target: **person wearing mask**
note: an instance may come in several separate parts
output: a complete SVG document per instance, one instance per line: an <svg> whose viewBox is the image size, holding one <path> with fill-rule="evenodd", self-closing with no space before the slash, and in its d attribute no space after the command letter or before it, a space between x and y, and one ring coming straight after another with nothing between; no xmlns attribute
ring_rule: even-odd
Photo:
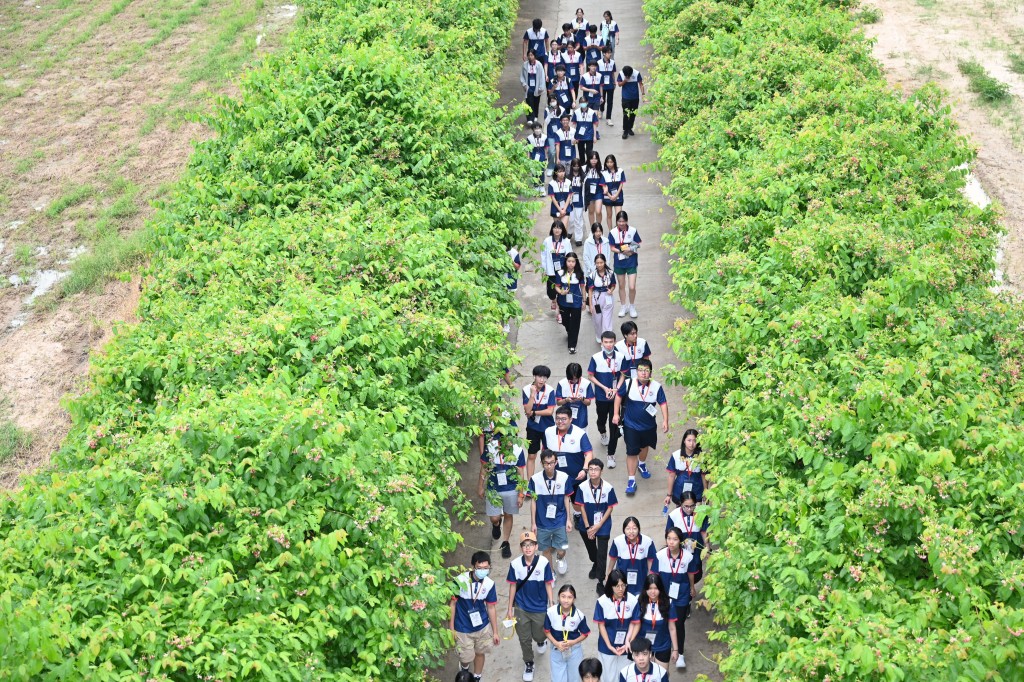
<svg viewBox="0 0 1024 682"><path fill-rule="evenodd" d="M538 555L538 542L535 532L525 532L520 535L521 556L511 562L507 577L509 585L509 599L506 618L511 620L514 616L525 669L523 676L524 682L531 682L534 678L534 644L538 654L543 655L547 650L547 642L543 627L547 608L555 603L553 589L554 576L548 560L543 556Z"/></svg>
<svg viewBox="0 0 1024 682"><path fill-rule="evenodd" d="M570 355L576 355L586 281L579 258L575 253L568 253L565 258L565 269L562 274L556 277L555 287L558 297L559 318L566 330L568 351Z"/></svg>
<svg viewBox="0 0 1024 682"><path fill-rule="evenodd" d="M689 615L691 601L696 595L694 584L688 572L693 560L693 552L684 543L682 533L674 527L666 533L666 547L658 552L652 565L652 575L660 576L660 580L664 583L672 609L672 613L675 626L672 633L673 649L677 649L678 656L672 654L678 670L686 667L683 651L685 640L685 621Z"/></svg>
<svg viewBox="0 0 1024 682"><path fill-rule="evenodd" d="M552 682L580 682L578 670L583 658L583 642L590 633L590 628L582 611L575 606L576 592L572 585L566 584L558 590L558 604L549 608L546 614L544 629L547 638L554 650L549 658Z"/></svg>
<svg viewBox="0 0 1024 682"><path fill-rule="evenodd" d="M623 318L628 311L631 318L636 318L638 314L635 306L638 263L638 253L642 240L637 230L628 223L628 214L620 209L616 215L615 227L609 233L610 247L615 259L613 268L619 283L619 299L621 305L618 316Z"/></svg>
<svg viewBox="0 0 1024 682"><path fill-rule="evenodd" d="M552 371L546 366L539 365L534 367L532 371L533 381L522 389L522 402L524 414L526 418L526 436L528 443L527 475L530 479L534 475L536 454L541 450L544 438L544 433L548 427L554 425L554 412L556 408L555 393L554 389L546 385Z"/></svg>
<svg viewBox="0 0 1024 682"><path fill-rule="evenodd" d="M554 558L559 575L564 575L567 571L566 552L568 548L568 533L572 531L572 519L571 498L574 492L574 483L564 472L555 470L558 462L556 453L550 450L543 450L541 457L542 470L529 479L528 494L531 500L531 532L535 533L540 551L549 562Z"/></svg>
<svg viewBox="0 0 1024 682"><path fill-rule="evenodd" d="M527 58L523 63L520 76L520 80L524 90L525 101L532 111L527 115L527 125L531 126L539 120L541 96L546 92L545 66L538 60L535 50L530 50L527 54Z"/></svg>
<svg viewBox="0 0 1024 682"><path fill-rule="evenodd" d="M623 131L622 138L626 139L631 136L635 135L634 128L635 121L639 107L646 93L641 73L628 65L622 67L617 80L617 85L621 91L623 114Z"/></svg>
<svg viewBox="0 0 1024 682"><path fill-rule="evenodd" d="M622 369L624 358L615 346L615 332L607 331L601 334L602 349L593 355L588 366L588 376L594 387L596 404L596 419L601 444L607 446L608 466L611 470L616 467L615 458L620 432L619 426L611 419L614 409L615 396L625 379Z"/></svg>
<svg viewBox="0 0 1024 682"><path fill-rule="evenodd" d="M588 409L594 398L594 389L589 380L582 378L582 368L580 364L574 362L568 364L566 368L566 377L558 382L556 389L556 404L560 407L564 405L569 407L572 412L572 425L586 430L588 425Z"/></svg>
<svg viewBox="0 0 1024 682"><path fill-rule="evenodd" d="M587 466L588 481L576 487L575 505L580 511L581 520L577 527L592 563L588 578L597 580L597 595L605 594L604 579L606 572L609 539L612 525L611 511L617 504L617 498L613 486L602 478L604 462L594 457Z"/></svg>
<svg viewBox="0 0 1024 682"><path fill-rule="evenodd" d="M602 99L602 110L598 112L602 114L606 120L606 124L611 128L614 124L612 118L617 76L616 64L612 57L613 52L611 48L606 46L602 51L602 57L598 63L598 71L601 77Z"/></svg>
<svg viewBox="0 0 1024 682"><path fill-rule="evenodd" d="M638 379L624 382L616 395L613 420L623 426L623 435L626 446L628 479L626 491L627 495L635 494L637 486L635 476L638 470L643 478L650 478L651 474L645 465L649 449L657 446L658 430L657 418L660 411L662 432L667 433L669 429L667 399L661 384L651 379L652 365L649 360L644 359L639 361L637 368Z"/></svg>
<svg viewBox="0 0 1024 682"><path fill-rule="evenodd" d="M480 682L484 667L486 655L500 642L496 612L497 595L494 582L490 577L490 560L487 552L477 551L471 557L472 569L456 578L458 592L451 598L449 625L455 638L457 652L463 671L473 666L474 682Z"/></svg>
<svg viewBox="0 0 1024 682"><path fill-rule="evenodd" d="M628 665L629 661L628 657L630 644L639 632L640 622L638 598L627 591L625 575L616 568L609 573L604 585L604 593L598 598L593 619L599 630L598 651L604 674L600 677L600 682L617 682L620 671Z"/></svg>
<svg viewBox="0 0 1024 682"><path fill-rule="evenodd" d="M619 570L626 576L627 591L635 596L639 597L641 593L643 584L648 574L656 554L655 544L652 538L641 533L640 521L635 517L631 516L625 519L622 526L623 533L615 538L609 545L609 558L615 561L609 562L614 569Z"/></svg>
<svg viewBox="0 0 1024 682"><path fill-rule="evenodd" d="M594 327L596 340L600 344L603 333L611 331L613 322L614 294L616 279L614 274L608 266L606 257L602 254L598 254L595 259L595 270L586 282L589 294L590 310Z"/></svg>

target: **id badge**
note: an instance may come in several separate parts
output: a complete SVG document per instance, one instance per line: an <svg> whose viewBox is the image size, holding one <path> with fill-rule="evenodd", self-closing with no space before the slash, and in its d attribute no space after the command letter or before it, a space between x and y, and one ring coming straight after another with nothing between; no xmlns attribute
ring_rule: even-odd
<svg viewBox="0 0 1024 682"><path fill-rule="evenodd" d="M575 405L571 405L573 406L570 406L571 412L571 418L574 422L577 418L579 410L579 406ZM571 303L571 300L568 301Z"/></svg>
<svg viewBox="0 0 1024 682"><path fill-rule="evenodd" d="M530 78L528 81L528 85L530 90L534 90L536 86L536 78Z"/></svg>
<svg viewBox="0 0 1024 682"><path fill-rule="evenodd" d="M610 84L610 76L606 75L603 79L603 84L606 86Z"/></svg>
<svg viewBox="0 0 1024 682"><path fill-rule="evenodd" d="M508 482L508 478L506 472L498 472L496 475L497 484L500 486L505 486Z"/></svg>
<svg viewBox="0 0 1024 682"><path fill-rule="evenodd" d="M596 511L598 512L594 512L593 517L592 524L598 526L602 523L603 517L603 512Z"/></svg>
<svg viewBox="0 0 1024 682"><path fill-rule="evenodd" d="M573 298L573 294L570 293L565 295L565 300L567 305L572 305L574 300Z"/></svg>
<svg viewBox="0 0 1024 682"><path fill-rule="evenodd" d="M637 369L635 368L631 368L630 371L630 376L633 381L636 381L638 377Z"/></svg>
<svg viewBox="0 0 1024 682"><path fill-rule="evenodd" d="M536 415L531 419L536 423L540 423L541 421L541 417L537 415Z"/></svg>
<svg viewBox="0 0 1024 682"><path fill-rule="evenodd" d="M627 585L637 585L639 580L639 571L631 570L627 572Z"/></svg>
<svg viewBox="0 0 1024 682"><path fill-rule="evenodd" d="M585 125L578 124L578 133L580 136L584 136L588 134L588 129L586 125L584 124Z"/></svg>
<svg viewBox="0 0 1024 682"><path fill-rule="evenodd" d="M564 270L560 269L557 269L556 272L557 276L561 278L562 277L564 276Z"/></svg>
<svg viewBox="0 0 1024 682"><path fill-rule="evenodd" d="M692 491L693 487L693 483L684 483L682 492L688 492Z"/></svg>
<svg viewBox="0 0 1024 682"><path fill-rule="evenodd" d="M581 201L581 197L579 193L574 193L573 196L573 202L576 203L580 203Z"/></svg>
<svg viewBox="0 0 1024 682"><path fill-rule="evenodd" d="M675 600L679 598L680 583L672 583L669 588L669 595L670 599Z"/></svg>
<svg viewBox="0 0 1024 682"><path fill-rule="evenodd" d="M471 625L474 627L479 627L483 625L483 621L480 612L476 611L470 611L469 614Z"/></svg>
<svg viewBox="0 0 1024 682"><path fill-rule="evenodd" d="M624 260L628 258L628 254L624 254L620 252L618 253L617 254L617 259L620 260Z"/></svg>
<svg viewBox="0 0 1024 682"><path fill-rule="evenodd" d="M645 410L651 417L656 417L658 412L657 406L652 403L646 406Z"/></svg>
<svg viewBox="0 0 1024 682"><path fill-rule="evenodd" d="M554 504L548 504L546 511L546 515L545 515L547 519L555 519L557 515L557 506Z"/></svg>
<svg viewBox="0 0 1024 682"><path fill-rule="evenodd" d="M657 632L650 632L646 633L645 638L649 640L653 648L657 635Z"/></svg>
<svg viewBox="0 0 1024 682"><path fill-rule="evenodd" d="M563 155L565 159L571 160L573 151L573 147L567 145L562 148Z"/></svg>
<svg viewBox="0 0 1024 682"><path fill-rule="evenodd" d="M615 635L614 642L613 642L615 646L622 646L625 642L625 638L627 633L624 631L618 631Z"/></svg>
<svg viewBox="0 0 1024 682"><path fill-rule="evenodd" d="M558 466L562 468L567 468L567 457L562 454L557 455Z"/></svg>

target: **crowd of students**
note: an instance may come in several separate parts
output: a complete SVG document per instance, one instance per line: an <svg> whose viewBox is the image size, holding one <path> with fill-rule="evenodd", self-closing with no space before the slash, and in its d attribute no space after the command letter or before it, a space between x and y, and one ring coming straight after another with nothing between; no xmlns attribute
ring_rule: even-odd
<svg viewBox="0 0 1024 682"><path fill-rule="evenodd" d="M689 429L667 463L663 543L641 532L640 519L629 515L620 524L612 517L619 500L616 488L605 476L605 469L616 469L619 440L625 446L625 496L635 496L641 480L652 479L647 455L670 426L665 389L652 376L651 348L639 334L635 301L640 236L625 210L626 176L614 155L596 151L602 128L612 128L616 89L620 90L623 140L632 136L636 112L645 93L642 75L630 66L617 67L614 57L622 35L610 12L604 12L600 23L590 23L581 7L554 39L537 18L523 36L523 63L520 80L529 106L527 146L531 158L547 163L537 189L547 197L551 224L539 258L554 319L566 328L568 354L576 355L583 312L590 313L598 348L585 365L571 361L556 383L548 366L534 366L532 381L520 391L527 447L517 444L518 420L507 411L480 436L480 474L477 488L503 558L512 560L506 576L510 594L500 623L489 552L475 552L469 572L460 575L450 619L465 682L481 680L486 654L501 642L500 624L519 635L524 682L533 681L537 657L547 653L553 682L655 682L667 677L670 667L684 668L685 622L703 574L703 561L709 549L707 521L699 524L694 513L708 484L696 431ZM555 585L568 571L569 536L577 531L587 552L591 585L598 597L591 619L579 608L574 584ZM516 513L529 513L528 529L518 535L520 555L512 559L512 536ZM598 458L588 433L592 409L605 459ZM584 643L592 634L597 638L596 657L584 658ZM630 317L613 329L616 298L619 318ZM519 271L519 252L508 252Z"/></svg>

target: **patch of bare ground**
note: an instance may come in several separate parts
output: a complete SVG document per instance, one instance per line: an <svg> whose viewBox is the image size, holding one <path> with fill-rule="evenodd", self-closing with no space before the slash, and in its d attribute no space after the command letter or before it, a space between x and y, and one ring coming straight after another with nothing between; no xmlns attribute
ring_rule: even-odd
<svg viewBox="0 0 1024 682"><path fill-rule="evenodd" d="M46 463L71 426L61 400L78 392L88 371L88 356L102 347L117 323L132 322L139 297L140 263L146 254L96 267L96 280L81 291L65 286L80 260L131 238L152 214L151 206L183 172L194 143L209 134L194 115L210 108L214 95L233 93L232 77L245 65L280 42L295 16L294 6L264 5L262 0L101 0L89 3L66 0L0 3L0 287L0 397L8 419L33 435L31 447L0 463L0 488L15 488L21 475Z"/></svg>
<svg viewBox="0 0 1024 682"><path fill-rule="evenodd" d="M889 83L909 93L928 82L936 82L946 91L952 114L965 135L969 136L978 149L978 157L972 166L986 193L1002 206L1006 230L1001 267L1004 273L1004 286L1018 295L1024 292L1024 98L1024 76L1013 71L1014 55L1024 55L1024 5L1018 0L871 0L870 5L881 10L881 21L864 27L867 35L875 39L874 55L883 64ZM969 89L968 79L958 71L958 62L972 60L981 64L990 75L1008 86L1011 97L1003 103L987 104Z"/></svg>

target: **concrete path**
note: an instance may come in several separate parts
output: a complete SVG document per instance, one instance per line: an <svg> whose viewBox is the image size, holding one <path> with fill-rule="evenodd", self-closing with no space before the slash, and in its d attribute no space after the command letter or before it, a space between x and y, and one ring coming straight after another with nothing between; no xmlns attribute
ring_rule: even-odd
<svg viewBox="0 0 1024 682"><path fill-rule="evenodd" d="M621 103L617 91L613 129L601 125L603 138L594 145L601 155L614 154L628 176L624 208L645 242L640 254L637 303L639 334L651 344L655 379L661 380L660 366L679 362L669 351L665 337L677 320L690 314L669 301L669 293L674 289L668 273L669 254L659 246L661 236L670 231L674 215L660 189L668 175L643 171L642 166L657 160L657 150L643 124L647 121L642 104L637 134L626 141L621 138ZM551 386L563 377L566 364L576 361L586 369L590 356L597 351L590 315L583 314L578 354L568 355L563 327L556 324L539 273L539 250L525 258L518 292L525 316L520 328L512 332L524 361L518 369L518 388L531 381L530 368L539 363L552 368ZM654 538L658 547L664 547L662 502L668 484L664 466L670 453L678 448L683 430L690 426L682 388L666 386L672 427L668 435L660 434L658 449L649 456L648 465L654 476L646 481L638 478L639 492L630 499L624 495L626 480L624 445L620 440L617 469L605 471L605 478L614 485L621 502L613 514L614 536L620 532L621 519L631 515L639 518L645 533ZM511 37L500 85L502 105L522 100L522 89L519 80L522 36L534 17L540 17L551 34L558 35L561 23L572 20L579 0L521 0L519 18ZM615 58L619 67L629 64L642 73L649 89L652 85L649 79L650 49L639 44L647 27L641 11L641 0L608 0L600 4L584 5L589 21L599 21L604 10L611 10L623 33ZM687 624L685 656L688 667L683 671L671 670L672 680L692 680L701 672L716 680L722 679L712 659L725 648L707 639L707 632L716 628L708 611L697 606ZM470 462L464 488L473 498L485 526L456 525L466 542L464 563L476 547L492 551L492 573L499 590L498 614L502 618L507 606L508 586L505 582L509 561L501 558L497 543L491 540L482 502L474 497L477 463L475 455ZM579 605L590 620L596 603L595 582L587 578L590 564L577 532L570 536L569 572L556 580L556 588L567 582L577 587ZM522 679L523 666L517 640L505 641L488 658L483 679L511 682ZM539 243L547 236L550 220L546 207L537 217L533 232ZM530 524L526 507L517 517L512 541L514 556L518 556L517 535ZM595 456L606 460L606 448L600 445L592 405L589 434L595 446ZM537 657L536 681L550 680L547 655ZM597 634L584 643L585 656L597 656ZM523 425L521 407L516 404L517 421ZM453 680L455 668L450 665L446 672ZM615 328L626 319L615 318Z"/></svg>

